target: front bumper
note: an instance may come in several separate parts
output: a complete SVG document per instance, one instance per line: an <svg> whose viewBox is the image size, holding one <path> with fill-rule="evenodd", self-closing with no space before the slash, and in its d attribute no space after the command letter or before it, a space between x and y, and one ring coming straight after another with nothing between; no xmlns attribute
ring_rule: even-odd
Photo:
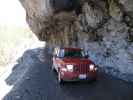
<svg viewBox="0 0 133 100"><path fill-rule="evenodd" d="M87 73L83 73L69 72L63 72L62 70L61 75L62 80L67 81L74 81L87 80L95 80L97 77L97 72L95 71L91 71ZM85 75L86 77L81 79L79 76L81 75Z"/></svg>

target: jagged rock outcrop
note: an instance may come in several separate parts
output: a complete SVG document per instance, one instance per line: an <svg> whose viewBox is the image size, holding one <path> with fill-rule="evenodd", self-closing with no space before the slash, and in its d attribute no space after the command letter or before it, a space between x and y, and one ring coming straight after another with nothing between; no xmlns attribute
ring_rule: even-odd
<svg viewBox="0 0 133 100"><path fill-rule="evenodd" d="M26 15L27 13L26 19L31 29L37 36L40 40L46 41L51 44L55 45L68 46L76 46L84 48L86 52L90 55L90 58L94 60L94 62L107 72L120 78L133 81L133 1L131 0L62 0L59 2L60 0L20 0L20 1L26 10Z"/></svg>

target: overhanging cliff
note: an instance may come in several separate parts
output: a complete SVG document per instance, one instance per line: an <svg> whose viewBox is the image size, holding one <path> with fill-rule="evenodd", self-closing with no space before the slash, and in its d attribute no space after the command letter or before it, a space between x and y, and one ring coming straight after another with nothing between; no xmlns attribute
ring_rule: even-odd
<svg viewBox="0 0 133 100"><path fill-rule="evenodd" d="M70 46L76 46L84 48L87 53L89 54L91 59L98 65L102 68L107 69L106 71L118 77L125 79L127 79L126 76L133 76L133 20L133 1L131 0L20 0L26 11L26 19L31 29L37 36L40 40L45 41L53 45ZM127 80L133 80L131 77L127 77L130 78Z"/></svg>

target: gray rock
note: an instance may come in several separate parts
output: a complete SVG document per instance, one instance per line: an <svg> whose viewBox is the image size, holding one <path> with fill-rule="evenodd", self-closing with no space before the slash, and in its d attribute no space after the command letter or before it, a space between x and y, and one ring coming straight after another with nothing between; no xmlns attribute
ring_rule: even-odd
<svg viewBox="0 0 133 100"><path fill-rule="evenodd" d="M86 27L95 28L97 28L100 22L101 23L102 22L104 15L102 11L103 10L101 10L95 6L92 6L87 3L85 3L83 7L83 15L85 15L81 18L84 18L81 20L85 20L85 21L84 25L86 22Z"/></svg>
<svg viewBox="0 0 133 100"><path fill-rule="evenodd" d="M27 21L31 29L37 36L40 40L46 41L50 44L55 46L69 46L80 47L84 48L87 53L89 54L91 59L98 65L106 71L104 72L110 73L110 74L125 80L125 79L132 80L131 78L133 74L133 67L132 69L133 63L133 37L132 33L133 21L133 1L131 0L117 0L119 1L113 0L81 0L79 8L80 8L81 12L77 14L77 9L72 9L68 11L62 9L58 12L54 12L55 8L52 8L50 4L49 0L20 0L22 4L26 10L27 16ZM75 2L77 1L72 1Z"/></svg>
<svg viewBox="0 0 133 100"><path fill-rule="evenodd" d="M125 10L125 11L133 13L133 0L119 0L119 3L122 4Z"/></svg>
<svg viewBox="0 0 133 100"><path fill-rule="evenodd" d="M88 53L91 59L98 65L104 68L106 70L104 71L120 78L124 78L124 79L129 77L129 76L133 74L133 67L132 69L133 63L133 59L131 55L132 55L133 47L127 43L129 42L127 41L126 41L128 30L128 26L127 28L126 24L120 22L116 22L116 21L112 19L108 21L109 22L105 24L104 28L100 29L99 34L102 35L103 39L103 41L99 42L96 41L92 42L94 41L89 42L85 41L82 39L80 43L81 43L81 47L85 48L86 51L88 51ZM110 30L109 31L109 32L106 31ZM125 78L124 76L125 74ZM84 44L86 45L83 45ZM114 69L116 70L113 70Z"/></svg>
<svg viewBox="0 0 133 100"><path fill-rule="evenodd" d="M109 12L110 16L116 20L117 21L122 21L123 15L123 13L120 8L118 4L113 0L111 0L109 7Z"/></svg>

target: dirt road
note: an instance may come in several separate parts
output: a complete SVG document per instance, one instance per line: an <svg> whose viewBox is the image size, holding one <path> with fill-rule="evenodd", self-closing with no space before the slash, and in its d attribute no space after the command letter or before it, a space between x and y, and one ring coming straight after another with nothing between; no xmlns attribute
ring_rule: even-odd
<svg viewBox="0 0 133 100"><path fill-rule="evenodd" d="M95 83L81 82L67 83L63 86L60 86L57 81L56 79L56 75L51 70L51 58L49 55L45 54L45 61L43 62L39 59L38 54L40 52L33 52L36 50L30 50L26 52L25 52L23 56L19 59L23 60L19 62L14 68L12 72L8 78L7 77L5 81L9 86L12 85L13 85L13 87L11 91L7 94L5 96L3 99L4 100L133 100L133 83L128 83L105 74L101 72L97 73L99 74L98 79ZM28 62L28 63L30 67L28 69L20 79L17 78L15 79L14 80L16 73L21 75L21 71L26 66L20 63L25 62L26 57L28 57L32 58L32 62ZM18 73L15 71L19 71ZM21 70L20 69L21 66Z"/></svg>

